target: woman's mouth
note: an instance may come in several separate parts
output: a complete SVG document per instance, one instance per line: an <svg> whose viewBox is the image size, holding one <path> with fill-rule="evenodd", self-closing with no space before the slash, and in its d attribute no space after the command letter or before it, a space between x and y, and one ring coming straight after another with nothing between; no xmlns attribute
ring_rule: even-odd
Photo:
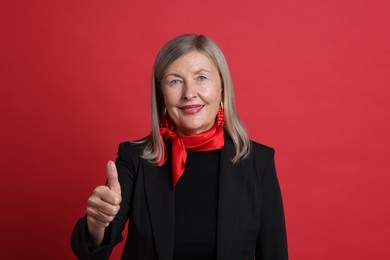
<svg viewBox="0 0 390 260"><path fill-rule="evenodd" d="M183 113L190 115L193 115L199 112L204 106L205 105L188 105L184 106L178 108L183 111Z"/></svg>

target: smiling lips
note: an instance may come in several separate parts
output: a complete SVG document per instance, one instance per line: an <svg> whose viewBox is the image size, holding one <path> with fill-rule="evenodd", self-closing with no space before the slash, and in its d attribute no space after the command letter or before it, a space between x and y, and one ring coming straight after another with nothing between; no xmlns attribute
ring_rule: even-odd
<svg viewBox="0 0 390 260"><path fill-rule="evenodd" d="M183 112L184 113L189 115L193 115L199 112L204 106L205 105L187 105L185 106L179 107Z"/></svg>

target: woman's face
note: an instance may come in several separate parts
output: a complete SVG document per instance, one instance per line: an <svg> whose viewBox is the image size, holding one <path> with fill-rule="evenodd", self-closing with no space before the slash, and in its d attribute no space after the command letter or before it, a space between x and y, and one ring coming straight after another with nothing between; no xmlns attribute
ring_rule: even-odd
<svg viewBox="0 0 390 260"><path fill-rule="evenodd" d="M222 90L221 81L218 70L212 61L205 55L197 51L193 51L182 56L171 64L167 69L161 82L163 95L165 104L170 117L176 125L176 132L180 135L194 135L205 131L211 128L215 121L222 95Z"/></svg>

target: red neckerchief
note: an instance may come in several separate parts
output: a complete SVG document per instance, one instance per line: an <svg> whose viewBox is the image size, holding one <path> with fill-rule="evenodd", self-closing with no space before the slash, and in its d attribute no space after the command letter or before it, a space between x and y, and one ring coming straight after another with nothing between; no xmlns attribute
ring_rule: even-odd
<svg viewBox="0 0 390 260"><path fill-rule="evenodd" d="M222 125L218 128L216 122L212 128L206 131L196 135L190 136L180 136L174 131L168 128L160 128L160 134L167 140L172 141L172 184L174 189L185 169L187 154L187 150L198 152L214 150L222 148L224 145L224 134ZM158 166L162 166L166 161L168 156L164 156L164 157L159 163L158 161Z"/></svg>

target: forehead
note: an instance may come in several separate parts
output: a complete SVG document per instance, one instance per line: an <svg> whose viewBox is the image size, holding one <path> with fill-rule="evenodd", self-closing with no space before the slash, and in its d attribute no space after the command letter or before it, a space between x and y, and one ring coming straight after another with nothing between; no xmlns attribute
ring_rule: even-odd
<svg viewBox="0 0 390 260"><path fill-rule="evenodd" d="M195 72L201 70L206 70L212 72L216 71L217 72L218 70L211 58L201 52L194 50L180 57L167 67L166 74L174 72Z"/></svg>

